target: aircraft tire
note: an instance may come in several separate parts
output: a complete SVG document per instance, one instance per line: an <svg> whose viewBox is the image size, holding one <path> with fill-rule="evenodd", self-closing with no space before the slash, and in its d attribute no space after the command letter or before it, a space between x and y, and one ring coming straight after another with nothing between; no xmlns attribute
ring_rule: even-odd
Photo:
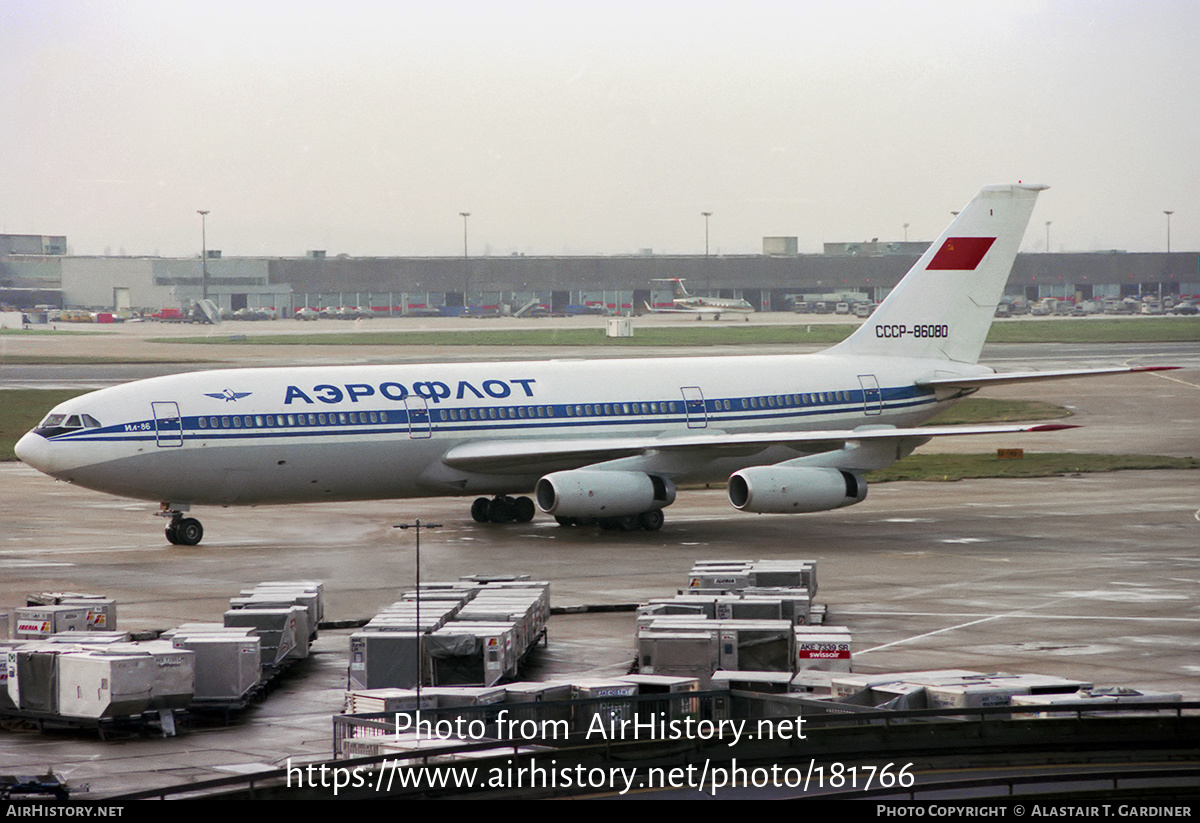
<svg viewBox="0 0 1200 823"><path fill-rule="evenodd" d="M497 497L488 503L487 516L489 522L500 524L509 522L514 519L513 506L509 501L509 498L501 497Z"/></svg>
<svg viewBox="0 0 1200 823"><path fill-rule="evenodd" d="M613 517L604 517L598 519L598 523L601 529L606 530L615 530L620 528L619 518Z"/></svg>
<svg viewBox="0 0 1200 823"><path fill-rule="evenodd" d="M481 497L473 501L471 508L471 516L474 521L480 523L489 523L488 512L490 502L486 497Z"/></svg>
<svg viewBox="0 0 1200 823"><path fill-rule="evenodd" d="M634 514L617 517L616 519L618 526L621 531L634 531L642 528L640 515Z"/></svg>
<svg viewBox="0 0 1200 823"><path fill-rule="evenodd" d="M192 546L197 545L201 542L203 535L203 528L200 522L193 518L183 518L174 526L178 545Z"/></svg>
<svg viewBox="0 0 1200 823"><path fill-rule="evenodd" d="M579 525L577 519L570 517L556 516L555 519L559 526L566 527L573 527Z"/></svg>
<svg viewBox="0 0 1200 823"><path fill-rule="evenodd" d="M165 536L169 543L173 545L179 545L179 541L173 524L169 524L165 529Z"/></svg>
<svg viewBox="0 0 1200 823"><path fill-rule="evenodd" d="M662 528L665 518L663 513L659 508L642 513L639 517L641 527L647 531L656 531Z"/></svg>
<svg viewBox="0 0 1200 823"><path fill-rule="evenodd" d="M530 522L535 517L535 507L533 502L530 498L522 496L515 499L512 508L514 518L517 522L524 523Z"/></svg>

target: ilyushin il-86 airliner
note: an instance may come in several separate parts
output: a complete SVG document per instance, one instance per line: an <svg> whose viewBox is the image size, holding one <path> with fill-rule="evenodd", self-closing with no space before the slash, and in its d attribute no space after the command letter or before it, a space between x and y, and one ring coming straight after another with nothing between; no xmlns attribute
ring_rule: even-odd
<svg viewBox="0 0 1200 823"><path fill-rule="evenodd" d="M989 384L1140 370L1127 368L1000 374L976 363L1041 185L1017 184L984 187L859 329L841 343L819 354L628 360L506 362L217 370L158 377L104 389L62 403L16 445L18 457L46 474L93 490L159 502L170 543L195 546L204 535L200 522L188 514L193 505L245 505L444 496L478 496L469 510L478 522L529 522L538 507L566 527L595 523L609 529L660 529L679 484L727 482L731 505L750 513L804 513L852 505L866 498L865 472L886 467L936 436L1054 430L1060 424L917 427L949 404Z"/></svg>

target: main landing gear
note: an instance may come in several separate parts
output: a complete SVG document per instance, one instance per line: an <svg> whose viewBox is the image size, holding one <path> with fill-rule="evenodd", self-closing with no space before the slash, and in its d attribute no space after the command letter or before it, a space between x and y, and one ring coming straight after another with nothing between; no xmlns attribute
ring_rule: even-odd
<svg viewBox="0 0 1200 823"><path fill-rule="evenodd" d="M499 495L491 500L485 497L476 498L471 507L471 517L478 523L502 523L515 522L524 523L532 520L535 513L535 507L533 501L529 498L524 496L515 498Z"/></svg>
<svg viewBox="0 0 1200 823"><path fill-rule="evenodd" d="M644 529L648 531L656 531L662 528L664 521L664 516L661 510L656 509L637 514L614 517L592 518L564 517L555 517L558 524L564 527L599 525L601 529L609 530L634 531L640 529Z"/></svg>
<svg viewBox="0 0 1200 823"><path fill-rule="evenodd" d="M168 504L164 504L161 510L157 512L157 516L169 517L170 521L165 529L165 534L167 541L173 545L195 546L199 544L203 537L203 527L198 519L183 516L184 510L170 508Z"/></svg>

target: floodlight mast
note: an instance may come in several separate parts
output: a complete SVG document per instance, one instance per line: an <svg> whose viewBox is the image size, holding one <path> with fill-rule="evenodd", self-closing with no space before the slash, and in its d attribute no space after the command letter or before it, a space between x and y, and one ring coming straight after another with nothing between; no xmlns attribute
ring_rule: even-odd
<svg viewBox="0 0 1200 823"><path fill-rule="evenodd" d="M416 621L417 654L416 701L418 712L420 707L420 694L423 677L423 632L420 615L421 590L420 575L420 534L422 528L430 529L442 527L442 524L423 523L418 517L413 523L395 524L393 528L405 529L414 528L416 537L415 542Z"/></svg>

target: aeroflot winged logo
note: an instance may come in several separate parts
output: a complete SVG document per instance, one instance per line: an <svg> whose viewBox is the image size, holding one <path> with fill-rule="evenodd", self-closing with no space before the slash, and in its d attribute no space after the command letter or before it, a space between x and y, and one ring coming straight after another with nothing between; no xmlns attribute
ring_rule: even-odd
<svg viewBox="0 0 1200 823"><path fill-rule="evenodd" d="M250 396L251 392L235 392L229 389L227 389L220 393L205 393L206 396L216 399L223 400L227 402L236 401L245 397Z"/></svg>
<svg viewBox="0 0 1200 823"><path fill-rule="evenodd" d="M969 271L975 269L997 238L985 237L949 237L933 258L926 270L954 270Z"/></svg>

